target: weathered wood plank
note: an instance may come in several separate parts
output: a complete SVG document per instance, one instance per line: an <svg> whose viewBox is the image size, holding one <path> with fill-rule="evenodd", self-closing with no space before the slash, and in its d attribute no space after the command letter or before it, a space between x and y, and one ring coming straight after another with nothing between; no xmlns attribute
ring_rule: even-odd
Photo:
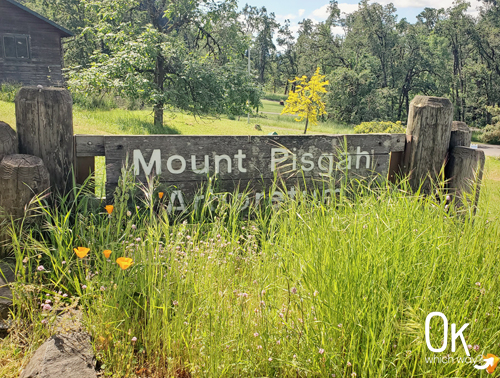
<svg viewBox="0 0 500 378"><path fill-rule="evenodd" d="M17 135L16 133L7 123L0 121L0 162L4 156L8 155L17 154L18 150Z"/></svg>
<svg viewBox="0 0 500 378"><path fill-rule="evenodd" d="M469 128L465 122L454 121L452 122L451 131L450 143L449 148L451 149L458 146L470 147L472 135L472 131Z"/></svg>
<svg viewBox="0 0 500 378"><path fill-rule="evenodd" d="M77 157L101 156L105 156L105 136L101 135L75 135L75 152Z"/></svg>
<svg viewBox="0 0 500 378"><path fill-rule="evenodd" d="M162 181L198 181L211 174L216 174L222 179L272 178L276 175L286 177L297 173L301 170L306 177L330 175L337 170L346 170L364 177L372 174L383 172L387 173L389 153L392 143L392 137L388 134L363 134L365 135L273 136L115 136L105 136L105 149L107 172L107 182L112 183L118 181L122 165L128 157L130 163L136 162L137 178L145 182L145 176L155 172Z"/></svg>

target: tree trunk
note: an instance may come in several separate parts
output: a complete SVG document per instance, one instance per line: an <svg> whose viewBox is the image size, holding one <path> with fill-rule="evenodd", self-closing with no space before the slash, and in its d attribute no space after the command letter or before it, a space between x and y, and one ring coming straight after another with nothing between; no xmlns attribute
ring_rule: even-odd
<svg viewBox="0 0 500 378"><path fill-rule="evenodd" d="M164 63L163 57L159 54L156 60L155 73L155 84L159 91L163 92L164 86L163 84L165 76ZM154 123L155 129L159 130L163 130L163 108L164 104L163 100L158 100L154 106Z"/></svg>
<svg viewBox="0 0 500 378"><path fill-rule="evenodd" d="M306 134L308 126L308 118L306 118L306 122L304 132L304 134Z"/></svg>

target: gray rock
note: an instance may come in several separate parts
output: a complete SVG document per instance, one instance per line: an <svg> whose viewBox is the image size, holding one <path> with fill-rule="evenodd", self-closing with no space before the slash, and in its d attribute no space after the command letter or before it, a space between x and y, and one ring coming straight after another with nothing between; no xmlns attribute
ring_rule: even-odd
<svg viewBox="0 0 500 378"><path fill-rule="evenodd" d="M89 334L83 333L72 333L70 334L61 334L50 337L46 342L39 347L20 376L20 378L96 378L95 363Z"/></svg>
<svg viewBox="0 0 500 378"><path fill-rule="evenodd" d="M12 292L9 286L9 282L14 282L15 278L14 268L6 263L0 263L0 320L7 319L9 314L9 310L12 305Z"/></svg>

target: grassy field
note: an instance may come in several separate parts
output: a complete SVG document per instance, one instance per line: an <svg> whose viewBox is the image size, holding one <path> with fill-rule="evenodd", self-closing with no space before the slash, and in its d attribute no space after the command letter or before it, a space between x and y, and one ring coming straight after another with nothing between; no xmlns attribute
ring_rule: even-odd
<svg viewBox="0 0 500 378"><path fill-rule="evenodd" d="M247 117L243 117L239 120L230 120L225 117L218 119L201 119L179 113L165 112L164 125L164 133L169 134L200 135L265 135L272 132L276 132L280 135L298 134L302 133L304 125L295 121L293 116L265 115L250 118L250 123L247 123ZM85 110L74 107L74 134L99 134L103 135L118 134L148 134L153 121L152 112L148 110L141 110L131 111L122 109L102 110ZM353 132L351 127L330 122L310 127L309 133L331 133L344 134ZM0 119L15 128L15 111L13 103L0 101ZM260 130L256 129L255 125L260 125Z"/></svg>
<svg viewBox="0 0 500 378"><path fill-rule="evenodd" d="M83 324L93 337L94 349L104 377L352 377L484 377L469 363L431 363L426 358L450 356L466 357L458 340L456 353L447 348L442 354L430 353L425 344L424 322L428 313L441 310L459 329L465 322L470 324L464 333L472 358L488 353L500 355L500 283L498 279L500 227L500 159L487 158L479 208L474 216L471 208L458 216L442 197L416 198L403 187L343 188L339 197L329 202L299 196L273 207L268 201L248 212L239 211L245 199L209 200L201 210L182 217L169 213L166 199L154 194L145 201L129 202L128 195L135 185L128 175L109 215L100 202L82 193L72 202L62 201L57 208L38 209L40 221L29 228L15 228L13 246L21 278L15 288L15 326L8 338L0 339L0 377L15 378L36 348L60 326L60 317L80 307ZM290 117L253 118L251 122L261 122L262 132L246 124L246 120L194 121L192 117L169 113L166 122L171 133L194 134L264 134L278 128L284 132L300 133L301 127ZM75 133L112 134L146 133L152 118L148 111L74 111ZM15 125L13 103L0 102L0 119ZM442 342L442 331L432 332L431 341L436 348ZM315 132L326 128L338 133L348 132L338 125L322 125ZM122 257L133 260L131 267L120 268L115 260ZM72 248L88 247L87 256L79 258ZM51 308L40 308L50 297ZM437 322L431 324L433 330L443 329Z"/></svg>

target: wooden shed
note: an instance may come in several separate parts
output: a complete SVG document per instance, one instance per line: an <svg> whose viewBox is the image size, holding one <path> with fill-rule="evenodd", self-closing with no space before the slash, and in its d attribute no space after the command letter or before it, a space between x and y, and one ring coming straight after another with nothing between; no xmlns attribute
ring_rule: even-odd
<svg viewBox="0 0 500 378"><path fill-rule="evenodd" d="M61 38L72 36L71 32L31 10L13 0L0 0L0 83L10 82L26 85L64 86L64 81L62 73L63 61Z"/></svg>

